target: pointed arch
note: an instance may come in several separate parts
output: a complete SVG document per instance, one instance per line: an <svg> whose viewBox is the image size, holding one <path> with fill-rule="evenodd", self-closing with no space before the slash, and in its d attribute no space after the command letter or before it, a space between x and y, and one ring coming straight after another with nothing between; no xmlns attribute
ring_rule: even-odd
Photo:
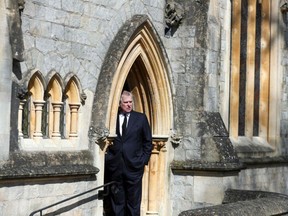
<svg viewBox="0 0 288 216"><path fill-rule="evenodd" d="M44 98L45 80L41 73L39 71L35 71L32 75L29 81L28 86L28 91L31 95L33 98L33 100L43 100Z"/></svg>
<svg viewBox="0 0 288 216"><path fill-rule="evenodd" d="M29 127L29 137L40 138L42 137L42 127L41 129L42 123L42 115L43 107L45 103L44 99L44 95L45 83L44 78L40 72L39 71L35 71L32 75L28 84L28 88L29 96L27 104L30 115L26 117L30 120L27 121L30 122Z"/></svg>
<svg viewBox="0 0 288 216"><path fill-rule="evenodd" d="M130 74L136 78L131 80L139 80L137 81L145 80L146 85L146 89L136 88L134 90L136 94L142 93L148 100L142 102L146 103L147 112L154 134L169 134L171 127L171 118L166 118L166 116L171 116L172 108L170 103L171 99L171 95L169 83L166 83L168 79L166 69L164 65L161 53L153 36L152 35L153 33L149 22L147 21L131 40L130 44L126 49L119 63L115 73L111 88L113 90L109 96L108 113L109 119L107 119L106 124L112 133L115 132L115 124L117 116L117 109L119 101L114 99L120 98L121 92L128 75L133 68L134 63L136 63L136 67L141 68L144 73L141 78L141 73L132 73ZM142 78L144 74L145 78Z"/></svg>
<svg viewBox="0 0 288 216"><path fill-rule="evenodd" d="M63 104L62 100L63 88L63 84L61 76L57 73L55 73L51 78L47 86L47 98L45 98L46 103L45 105L43 114L44 114L43 122L46 126L47 124L48 123L44 121L47 120L48 122L49 128L48 126L49 131L47 132L47 128L41 130L45 132L49 134L49 137L60 139L61 137L60 126L61 112ZM48 114L48 119L44 117Z"/></svg>
<svg viewBox="0 0 288 216"><path fill-rule="evenodd" d="M71 77L70 77L68 82L67 82L65 90L65 94L69 100L70 103L80 103L80 93L81 89L80 87L80 83L77 77L75 75Z"/></svg>
<svg viewBox="0 0 288 216"><path fill-rule="evenodd" d="M63 83L61 76L57 73L55 73L51 78L47 86L47 92L48 94L51 98L51 102L60 102L62 101Z"/></svg>
<svg viewBox="0 0 288 216"><path fill-rule="evenodd" d="M153 134L169 134L173 124L172 118L173 114L171 78L166 62L166 58L161 46L161 40L155 32L154 28L146 15L135 15L131 20L127 21L116 36L109 49L106 57L104 60L99 77L94 98L93 111L91 125L95 128L108 128L111 134L115 133L116 115L121 92L127 78L136 81L130 78L137 75L132 73L129 74L130 70L135 68L134 63L144 70L143 78L138 74L138 81L145 80L146 84L148 88L141 92L141 94L146 92L147 100L144 102L150 104L144 104L149 111L145 111L153 126ZM132 93L140 94L140 86ZM138 100L136 104L144 101ZM142 98L146 95L141 95Z"/></svg>
<svg viewBox="0 0 288 216"><path fill-rule="evenodd" d="M64 107L65 113L65 122L66 128L64 129L65 131L66 136L69 136L69 138L77 138L78 136L78 123L79 109L81 105L81 99L80 94L81 88L79 80L74 74L73 76L69 76L69 79L66 85L65 92L64 91L65 98L64 103L65 109Z"/></svg>

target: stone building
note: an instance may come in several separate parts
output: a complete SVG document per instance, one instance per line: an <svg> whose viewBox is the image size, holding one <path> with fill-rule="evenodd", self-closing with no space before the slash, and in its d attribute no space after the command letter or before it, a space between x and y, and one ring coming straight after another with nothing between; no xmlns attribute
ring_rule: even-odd
<svg viewBox="0 0 288 216"><path fill-rule="evenodd" d="M288 138L287 39L287 1L281 0L247 0L95 0L0 0L0 104L0 148L0 215L29 215L36 210L97 187L104 184L104 155L107 145L111 144L115 135L116 115L120 95L123 88L131 90L135 97L135 109L146 114L152 127L154 148L143 181L142 215L177 216L181 211L215 205L222 203L225 191L231 189L268 191L288 194ZM103 200L95 190L42 212L51 215L103 215Z"/></svg>

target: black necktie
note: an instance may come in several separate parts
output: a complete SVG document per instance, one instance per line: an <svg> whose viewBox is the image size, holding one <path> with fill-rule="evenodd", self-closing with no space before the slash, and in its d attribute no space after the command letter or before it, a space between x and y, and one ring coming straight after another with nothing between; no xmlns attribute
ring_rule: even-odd
<svg viewBox="0 0 288 216"><path fill-rule="evenodd" d="M122 137L124 137L126 132L127 119L127 115L125 112L124 116L124 120L122 126Z"/></svg>

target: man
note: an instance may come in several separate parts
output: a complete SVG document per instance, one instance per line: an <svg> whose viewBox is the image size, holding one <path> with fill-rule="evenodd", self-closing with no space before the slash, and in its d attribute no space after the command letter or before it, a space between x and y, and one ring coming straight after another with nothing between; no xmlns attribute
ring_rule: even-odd
<svg viewBox="0 0 288 216"><path fill-rule="evenodd" d="M152 151L152 140L151 129L145 114L133 111L133 97L131 93L127 91L123 91L119 105L119 114L117 119L116 130L117 137L115 139L112 145L109 146L105 158L106 177L108 174L109 181L116 181L117 183L111 190L110 196L112 215L115 216L140 216L140 210L142 190L142 179L145 165L147 165Z"/></svg>

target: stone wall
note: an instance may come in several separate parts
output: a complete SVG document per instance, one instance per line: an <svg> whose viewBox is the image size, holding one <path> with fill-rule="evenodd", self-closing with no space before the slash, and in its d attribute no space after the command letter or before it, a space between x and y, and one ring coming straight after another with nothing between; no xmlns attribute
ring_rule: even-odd
<svg viewBox="0 0 288 216"><path fill-rule="evenodd" d="M96 187L97 186L95 181L81 181L73 182L73 179L64 179L60 183L55 180L47 180L35 182L22 180L21 184L19 185L12 181L1 183L0 194L0 216L10 215L25 216L29 215L34 211L60 201L82 192ZM50 213L52 215L99 215L96 213L102 211L102 207L101 201L97 201L97 191L90 193L71 200L63 204L58 205L42 212L44 214ZM38 213L34 215L40 215Z"/></svg>
<svg viewBox="0 0 288 216"><path fill-rule="evenodd" d="M228 123L230 44L230 28L231 8L230 1L222 0L203 1L195 0L175 0L179 7L180 15L184 16L181 23L173 33L165 35L165 4L172 1L158 0L153 1L135 0L131 1L121 0L97 1L75 0L59 1L27 0L21 17L25 50L24 60L13 73L13 81L19 86L26 82L33 71L38 70L46 77L53 71L60 74L63 79L71 72L76 74L87 97L84 108L80 115L80 136L83 149L93 153L94 159L87 164L102 168L103 162L99 156L100 148L93 143L89 143L88 134L94 95L104 61L108 54L111 43L123 25L135 15L139 14L147 16L155 28L155 32L163 40L158 42L167 56L168 75L173 95L174 130L178 137L182 137L180 145L168 154L177 162L171 165L179 172L171 172L169 189L170 193L164 199L171 199L171 215L175 216L183 210L213 205L222 203L225 190L229 188L239 189L264 190L287 193L287 168L285 163L274 166L267 164L261 167L250 167L244 170L234 153L226 128ZM34 210L96 186L102 184L103 170L99 169L98 180L84 179L66 182L64 177L59 182L55 174L50 182L40 182L29 179L25 183L12 185L4 181L0 191L0 211L10 216L12 209L19 215L26 215ZM87 197L75 204L71 203L71 212L65 213L67 206L62 208L63 214L98 215L102 214L102 201L85 203L91 198ZM283 140L283 152L287 152L286 137L287 109L286 88L283 84L281 133ZM0 139L5 141L0 143L2 153L0 153L1 158L7 159L9 146L7 124L2 121ZM0 163L2 168L9 163L15 166L25 163L30 165L28 173L41 178L34 172L33 166L33 153L27 161L23 160L12 160ZM7 88L0 94L1 109L9 110L11 89ZM286 84L286 47L283 51L284 80ZM40 162L45 163L53 162L53 158L46 153ZM12 61L4 59L5 68L0 70L7 72L6 68L12 68ZM13 151L17 153L17 138L13 137ZM7 74L1 73L3 77L0 81L5 84ZM70 153L64 151L64 155L57 154L64 158ZM105 85L108 79L104 78L101 84ZM16 103L11 104L17 112ZM77 162L69 160L69 165ZM14 206L21 206L16 211ZM4 47L8 52L10 47ZM0 2L0 9L4 8ZM8 56L0 52L1 56Z"/></svg>
<svg viewBox="0 0 288 216"><path fill-rule="evenodd" d="M265 191L288 194L288 173L287 175L288 166L278 165L280 166L276 166L257 168L249 168L242 170L237 174L230 173L215 174L212 176L207 172L195 172L188 174L188 173L181 175L174 175L173 179L174 181L174 185L171 196L173 200L173 216L177 216L180 212L192 209L196 209L200 208L213 206L221 204L223 201L226 190L231 189L248 190ZM205 215L202 210L198 215Z"/></svg>

